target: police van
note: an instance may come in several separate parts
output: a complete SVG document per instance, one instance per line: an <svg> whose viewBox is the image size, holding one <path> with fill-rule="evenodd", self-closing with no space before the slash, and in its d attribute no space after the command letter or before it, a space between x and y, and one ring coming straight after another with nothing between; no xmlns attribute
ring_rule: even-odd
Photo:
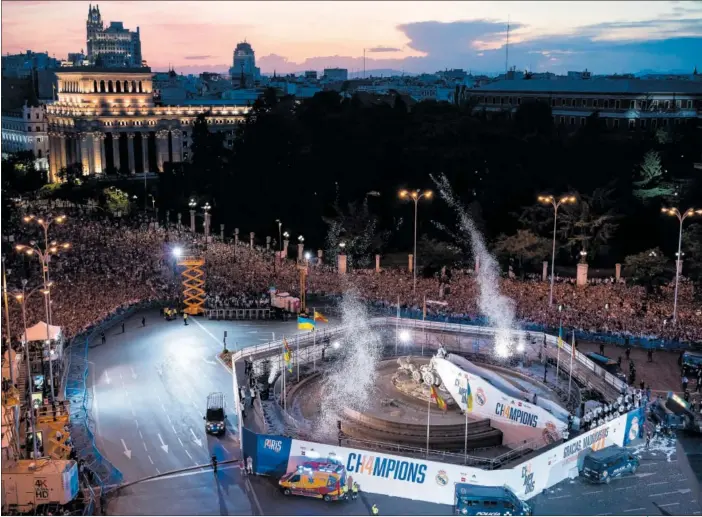
<svg viewBox="0 0 702 517"><path fill-rule="evenodd" d="M528 516L533 515L533 510L526 502L522 501L507 487L491 487L462 483L457 483L455 488L454 515L472 516L505 515Z"/></svg>
<svg viewBox="0 0 702 517"><path fill-rule="evenodd" d="M603 449L589 453L584 457L581 475L592 482L609 484L612 479L629 473L634 474L638 468L640 463L638 458L625 448L613 445Z"/></svg>

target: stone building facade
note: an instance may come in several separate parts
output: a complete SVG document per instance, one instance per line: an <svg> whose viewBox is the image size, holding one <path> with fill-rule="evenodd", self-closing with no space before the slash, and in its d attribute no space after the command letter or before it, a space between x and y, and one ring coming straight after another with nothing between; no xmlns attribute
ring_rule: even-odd
<svg viewBox="0 0 702 517"><path fill-rule="evenodd" d="M58 170L73 164L80 164L83 175L97 175L116 170L124 173L163 172L165 162L177 163L189 159L189 148L193 125L198 114L205 113L210 130L227 132L233 135L237 125L243 121L248 108L243 106L215 105L156 106L154 102L152 76L149 68L111 68L77 67L57 70L58 86L58 100L46 108L48 123L50 154L50 179L56 182Z"/></svg>

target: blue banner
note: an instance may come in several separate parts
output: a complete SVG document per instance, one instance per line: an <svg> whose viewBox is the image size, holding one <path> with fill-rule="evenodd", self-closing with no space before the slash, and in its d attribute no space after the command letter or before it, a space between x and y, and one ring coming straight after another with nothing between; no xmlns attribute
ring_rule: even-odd
<svg viewBox="0 0 702 517"><path fill-rule="evenodd" d="M626 446L636 439L643 437L644 431L645 415L643 406L628 413L627 416L623 445Z"/></svg>
<svg viewBox="0 0 702 517"><path fill-rule="evenodd" d="M266 475L279 477L286 473L292 443L292 439L284 436L257 434L247 429L244 429L244 456L252 458L253 469L257 475Z"/></svg>

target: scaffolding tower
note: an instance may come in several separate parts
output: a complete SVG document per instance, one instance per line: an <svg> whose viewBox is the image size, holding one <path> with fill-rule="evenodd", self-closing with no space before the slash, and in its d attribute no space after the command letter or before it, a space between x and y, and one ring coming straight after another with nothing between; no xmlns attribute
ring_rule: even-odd
<svg viewBox="0 0 702 517"><path fill-rule="evenodd" d="M182 257L177 264L185 268L181 274L183 279L182 283L183 287L183 302L185 306L183 312L192 315L198 315L204 313L205 295L204 287L205 283L205 276L204 269L205 261L204 257L190 255Z"/></svg>

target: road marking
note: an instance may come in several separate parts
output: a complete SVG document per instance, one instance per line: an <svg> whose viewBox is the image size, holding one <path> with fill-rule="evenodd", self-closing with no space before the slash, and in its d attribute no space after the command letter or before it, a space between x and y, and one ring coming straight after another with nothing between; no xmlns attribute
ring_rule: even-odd
<svg viewBox="0 0 702 517"><path fill-rule="evenodd" d="M571 497L571 495L566 495L562 496L554 497L549 497L549 500L555 500L564 498Z"/></svg>
<svg viewBox="0 0 702 517"><path fill-rule="evenodd" d="M108 385L112 384L111 383L111 381L107 372L107 370L106 369L104 373L105 375L105 380ZM93 362L92 364L94 364Z"/></svg>
<svg viewBox="0 0 702 517"><path fill-rule="evenodd" d="M204 357L202 357L202 360L206 363L212 365L217 365L216 361L211 361L207 359Z"/></svg>
<svg viewBox="0 0 702 517"><path fill-rule="evenodd" d="M583 492L582 495L588 495L595 494L603 492L603 490L601 490L597 491Z"/></svg>
<svg viewBox="0 0 702 517"><path fill-rule="evenodd" d="M144 441L143 443L142 441L145 451L147 451L147 447Z"/></svg>
<svg viewBox="0 0 702 517"><path fill-rule="evenodd" d="M125 396L128 397L129 395L129 394L125 389Z"/></svg>
<svg viewBox="0 0 702 517"><path fill-rule="evenodd" d="M676 503L659 504L657 505L660 507L664 507L677 505L681 504L678 502L674 502Z"/></svg>
<svg viewBox="0 0 702 517"><path fill-rule="evenodd" d="M138 420L135 419L134 421L136 425L137 428L139 428Z"/></svg>
<svg viewBox="0 0 702 517"><path fill-rule="evenodd" d="M193 460L193 459L191 455L188 451L187 449L184 449L186 454L187 454L190 459Z"/></svg>
<svg viewBox="0 0 702 517"><path fill-rule="evenodd" d="M226 447L222 446L222 448L227 454L231 454L229 450Z"/></svg>
<svg viewBox="0 0 702 517"><path fill-rule="evenodd" d="M124 449L123 452L128 458L129 459L131 459L131 450L127 449L127 447L125 442L122 438L121 441L122 444Z"/></svg>
<svg viewBox="0 0 702 517"><path fill-rule="evenodd" d="M245 485L248 486L250 492L255 504L256 508L258 511L258 515L259 515L263 516L264 514L255 491L252 488L248 476L245 476Z"/></svg>
<svg viewBox="0 0 702 517"><path fill-rule="evenodd" d="M160 434L157 433L157 435L161 443L161 447L167 454L168 452L168 445L165 444Z"/></svg>
<svg viewBox="0 0 702 517"><path fill-rule="evenodd" d="M119 374L120 379L123 380L123 377L121 371Z"/></svg>
<svg viewBox="0 0 702 517"><path fill-rule="evenodd" d="M170 425L171 423L172 425L172 422L169 415L167 413L166 415Z"/></svg>
<svg viewBox="0 0 702 517"><path fill-rule="evenodd" d="M157 473L160 474L161 474L161 472L157 467L156 469Z"/></svg>
<svg viewBox="0 0 702 517"><path fill-rule="evenodd" d="M132 366L131 368L132 378L135 379L137 379L137 375Z"/></svg>
<svg viewBox="0 0 702 517"><path fill-rule="evenodd" d="M141 431L140 430L138 431L141 439L143 440L143 436Z"/></svg>
<svg viewBox="0 0 702 517"><path fill-rule="evenodd" d="M168 413L164 405L162 404L161 403L162 410L166 413Z"/></svg>
<svg viewBox="0 0 702 517"><path fill-rule="evenodd" d="M172 429L175 434L177 434L177 432L173 425L171 425Z"/></svg>
<svg viewBox="0 0 702 517"><path fill-rule="evenodd" d="M131 410L132 416L136 416L136 415L135 411L133 407L131 407L130 410Z"/></svg>
<svg viewBox="0 0 702 517"><path fill-rule="evenodd" d="M200 323L195 319L193 317L193 321L206 333L211 336L214 341L219 345L220 344L220 340L216 337L207 329Z"/></svg>
<svg viewBox="0 0 702 517"><path fill-rule="evenodd" d="M150 456L149 454L148 457L148 458L151 464L153 465L154 463L151 457Z"/></svg>
<svg viewBox="0 0 702 517"><path fill-rule="evenodd" d="M667 484L671 482L669 481L662 481L664 482L649 483L646 485L650 486L654 486L663 484Z"/></svg>
<svg viewBox="0 0 702 517"><path fill-rule="evenodd" d="M181 439L180 438L179 436L178 439L178 440L182 447L183 446L184 448L184 445Z"/></svg>
<svg viewBox="0 0 702 517"><path fill-rule="evenodd" d="M166 475L159 478L155 478L147 479L143 481L145 483L164 480L174 478L196 475L211 472L210 468L200 468L200 469ZM218 466L218 472L220 471L232 469L239 469L238 465L229 465L225 466ZM264 513L259 512L261 516ZM209 467L209 465L204 466ZM255 492L253 495L255 496Z"/></svg>
<svg viewBox="0 0 702 517"><path fill-rule="evenodd" d="M638 511L643 510L645 510L645 508L636 508L634 509L624 510L625 513Z"/></svg>
<svg viewBox="0 0 702 517"><path fill-rule="evenodd" d="M193 401L191 401L192 405L197 409L199 409L199 406Z"/></svg>
<svg viewBox="0 0 702 517"><path fill-rule="evenodd" d="M159 395L157 393L157 397L159 401L160 403L161 401L161 399Z"/></svg>

